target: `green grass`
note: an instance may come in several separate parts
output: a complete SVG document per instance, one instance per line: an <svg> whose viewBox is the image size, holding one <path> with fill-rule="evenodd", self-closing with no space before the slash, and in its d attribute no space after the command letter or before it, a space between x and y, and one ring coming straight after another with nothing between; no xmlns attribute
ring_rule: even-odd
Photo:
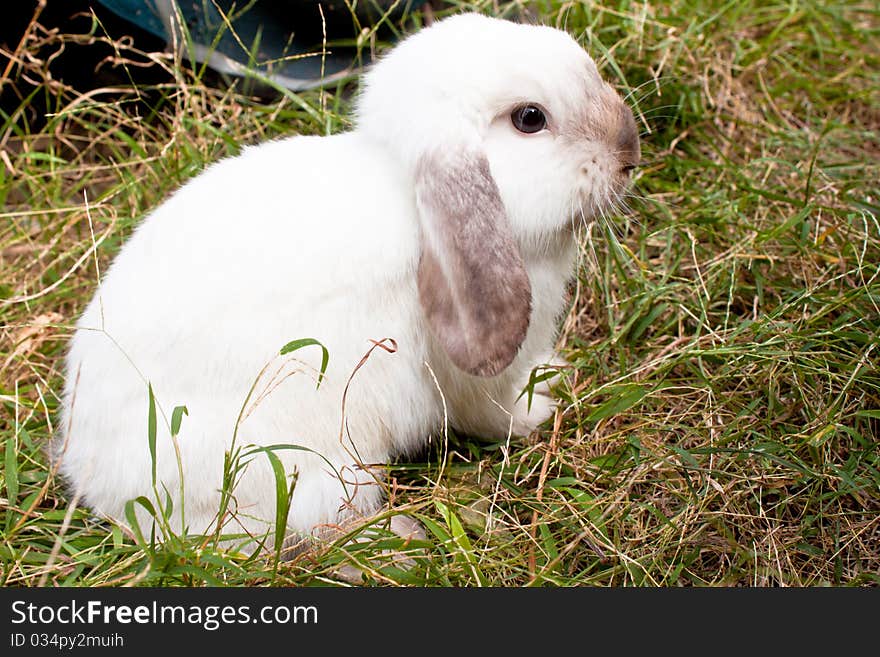
<svg viewBox="0 0 880 657"><path fill-rule="evenodd" d="M224 552L209 541L179 538L157 546L72 505L42 452L56 421L64 345L98 278L140 217L207 164L248 144L284 134L337 132L346 128L351 86L265 101L202 85L200 74L162 58L175 84L83 95L43 76L41 62L23 56L42 42L85 38L32 31L1 84L23 89L25 76L40 85L0 127L0 326L0 585L276 585L333 583L338 565L358 563L371 583L451 585L868 585L880 582L880 376L877 371L880 318L880 12L874 2L785 2L668 0L656 3L532 3L531 15L566 28L582 42L637 110L643 127L643 159L630 215L621 219L615 236L597 226L584 240L585 259L561 333L560 348L573 365L560 388L561 410L539 433L500 444L454 435L434 443L421 462L392 464L388 473L394 506L420 518L429 534L415 567L397 569L384 551L401 540L371 529L360 544L338 541L289 561ZM38 98L51 107L47 125L32 131L29 117ZM120 62L144 57L119 43ZM527 5L500 4L501 15L512 15Z"/></svg>

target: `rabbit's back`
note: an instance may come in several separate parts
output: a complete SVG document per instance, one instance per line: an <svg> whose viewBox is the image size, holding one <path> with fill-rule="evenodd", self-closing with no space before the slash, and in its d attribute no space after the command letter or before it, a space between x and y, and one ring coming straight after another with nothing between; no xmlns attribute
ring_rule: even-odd
<svg viewBox="0 0 880 657"><path fill-rule="evenodd" d="M423 436L436 413L426 406L428 380L422 366L425 349L414 279L418 255L418 231L412 203L392 164L355 133L326 138L292 138L245 150L241 156L218 163L182 188L144 221L121 250L80 321L70 347L62 427L57 438L64 473L92 507L119 518L124 500L149 493L150 459L147 437L148 383L158 403L157 476L172 492L179 481L177 460L168 426L174 406L187 406L178 441L190 505L187 516L199 524L209 519L223 467L223 456L237 427L239 444L298 444L321 454L322 459L302 451L280 450L279 457L302 476L322 468L323 457L336 464L350 463L352 450L365 462L381 462ZM367 363L370 384L360 385L356 374L346 400L347 434L341 443L343 389L372 342L393 337L397 353L377 349ZM315 389L322 351L313 345L281 358L279 349L299 338L315 338L329 350L330 363L325 380ZM271 515L273 500L259 497L275 488L265 482L250 487L259 516ZM252 480L271 476L263 461L248 467ZM300 513L306 525L323 520Z"/></svg>

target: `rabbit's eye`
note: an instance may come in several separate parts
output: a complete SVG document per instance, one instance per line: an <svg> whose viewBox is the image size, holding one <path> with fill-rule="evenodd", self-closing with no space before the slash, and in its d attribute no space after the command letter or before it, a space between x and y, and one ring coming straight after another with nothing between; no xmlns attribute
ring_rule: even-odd
<svg viewBox="0 0 880 657"><path fill-rule="evenodd" d="M547 122L544 112L539 108L533 105L525 105L514 110L511 115L511 119L514 126L518 131L528 134L536 133L546 128Z"/></svg>

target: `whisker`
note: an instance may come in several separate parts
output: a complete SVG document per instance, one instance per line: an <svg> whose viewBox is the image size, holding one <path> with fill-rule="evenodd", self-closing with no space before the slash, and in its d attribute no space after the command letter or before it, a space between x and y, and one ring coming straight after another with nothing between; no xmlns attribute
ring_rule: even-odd
<svg viewBox="0 0 880 657"><path fill-rule="evenodd" d="M657 79L652 78L647 80L640 84L635 87L630 88L630 90L623 98L624 102L628 101L632 97L638 92L647 87L651 85L657 85ZM646 95L636 98L635 103L639 103L639 102L650 94L646 94Z"/></svg>
<svg viewBox="0 0 880 657"><path fill-rule="evenodd" d="M633 103L638 104L650 95L662 96L662 89L672 83L678 81L686 80L685 76L668 75L664 75L657 78L652 78L637 86L633 91L648 87L653 84L654 90L649 90L643 95L637 98ZM629 99L633 92L632 92L625 97L625 101Z"/></svg>

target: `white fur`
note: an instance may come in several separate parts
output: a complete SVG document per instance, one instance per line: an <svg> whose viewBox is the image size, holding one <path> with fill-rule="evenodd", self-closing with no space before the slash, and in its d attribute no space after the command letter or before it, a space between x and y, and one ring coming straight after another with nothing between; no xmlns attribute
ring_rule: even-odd
<svg viewBox="0 0 880 657"><path fill-rule="evenodd" d="M510 104L539 100L559 122L605 89L591 60L569 36L551 28L521 26L472 14L445 20L404 41L367 75L354 131L330 137L296 137L260 145L209 167L148 216L123 247L79 321L67 359L67 381L55 454L71 487L96 511L124 521L124 502L141 494L152 498L147 431L148 381L159 405L157 472L160 492L167 488L180 509L178 462L168 426L174 406L188 407L178 435L187 527L192 532L210 531L216 519L225 451L229 449L242 406L262 368L268 364L237 429L237 445L297 444L313 451L277 450L287 472L298 476L288 523L291 530L307 534L350 513L373 513L381 503L381 491L367 465L388 463L395 455L416 450L442 427L444 397L453 427L490 436L528 432L552 412L552 401L542 397L529 413L517 399L533 367L549 360L575 259L571 213L594 193L567 136L555 132L523 137L509 125ZM412 180L420 156L447 143L467 143L486 152L530 277L534 305L528 335L512 365L495 378L481 379L456 370L432 339L420 308L415 275L420 249ZM260 534L270 528L275 516L275 484L267 456L257 454L234 491L233 517L225 529ZM331 354L325 380L315 389L321 349L311 346L284 357L277 354L285 342L315 337ZM386 338L396 341L396 354L377 348L351 380L343 418L344 387L373 342Z"/></svg>

